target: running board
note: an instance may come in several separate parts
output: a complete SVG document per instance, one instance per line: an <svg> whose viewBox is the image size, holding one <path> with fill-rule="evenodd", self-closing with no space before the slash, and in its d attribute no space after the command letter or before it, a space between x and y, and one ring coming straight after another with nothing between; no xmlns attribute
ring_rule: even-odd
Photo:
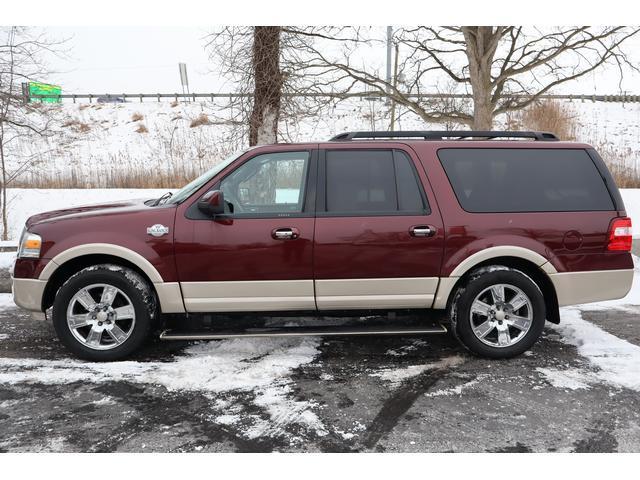
<svg viewBox="0 0 640 480"><path fill-rule="evenodd" d="M343 336L366 335L410 335L443 334L448 332L442 324L425 327L395 327L391 328L373 327L338 327L334 326L322 327L282 327L254 328L236 331L204 332L185 332L166 330L161 333L159 338L166 341L173 340L189 341L194 340L215 340L245 337L287 337L310 336Z"/></svg>

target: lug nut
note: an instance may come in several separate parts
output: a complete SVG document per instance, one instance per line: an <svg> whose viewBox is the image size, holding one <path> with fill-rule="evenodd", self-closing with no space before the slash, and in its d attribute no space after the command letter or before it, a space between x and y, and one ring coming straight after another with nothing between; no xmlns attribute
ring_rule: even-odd
<svg viewBox="0 0 640 480"><path fill-rule="evenodd" d="M102 326L103 324L104 323L100 321L99 323L98 321L98 326Z"/></svg>

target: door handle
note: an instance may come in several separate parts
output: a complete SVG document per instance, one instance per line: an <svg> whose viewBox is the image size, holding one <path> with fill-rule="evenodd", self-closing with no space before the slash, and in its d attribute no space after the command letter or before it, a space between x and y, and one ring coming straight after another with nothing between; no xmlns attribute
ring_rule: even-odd
<svg viewBox="0 0 640 480"><path fill-rule="evenodd" d="M411 227L409 231L411 236L418 237L430 237L434 236L436 232L436 228L428 225L419 225Z"/></svg>
<svg viewBox="0 0 640 480"><path fill-rule="evenodd" d="M271 234L273 239L280 240L291 240L299 238L299 230L296 228L284 227L286 228L278 228L273 230Z"/></svg>

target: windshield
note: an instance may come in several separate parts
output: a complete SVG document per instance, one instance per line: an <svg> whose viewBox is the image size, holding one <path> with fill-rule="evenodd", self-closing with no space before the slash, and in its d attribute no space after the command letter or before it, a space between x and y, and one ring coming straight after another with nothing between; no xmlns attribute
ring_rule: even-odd
<svg viewBox="0 0 640 480"><path fill-rule="evenodd" d="M180 203L192 195L196 191L209 181L216 175L225 168L242 155L249 150L242 150L232 154L232 155L216 165L214 167L198 177L194 180L173 194L167 203L172 204L176 204Z"/></svg>

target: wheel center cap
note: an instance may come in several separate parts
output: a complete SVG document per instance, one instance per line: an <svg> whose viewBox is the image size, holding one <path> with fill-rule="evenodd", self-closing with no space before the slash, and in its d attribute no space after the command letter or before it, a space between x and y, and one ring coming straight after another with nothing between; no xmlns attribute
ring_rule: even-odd
<svg viewBox="0 0 640 480"><path fill-rule="evenodd" d="M108 313L103 311L101 311L97 313L97 320L102 322L106 321L108 317Z"/></svg>
<svg viewBox="0 0 640 480"><path fill-rule="evenodd" d="M495 312L495 316L496 320L501 321L505 319L505 312L502 310L498 310Z"/></svg>

